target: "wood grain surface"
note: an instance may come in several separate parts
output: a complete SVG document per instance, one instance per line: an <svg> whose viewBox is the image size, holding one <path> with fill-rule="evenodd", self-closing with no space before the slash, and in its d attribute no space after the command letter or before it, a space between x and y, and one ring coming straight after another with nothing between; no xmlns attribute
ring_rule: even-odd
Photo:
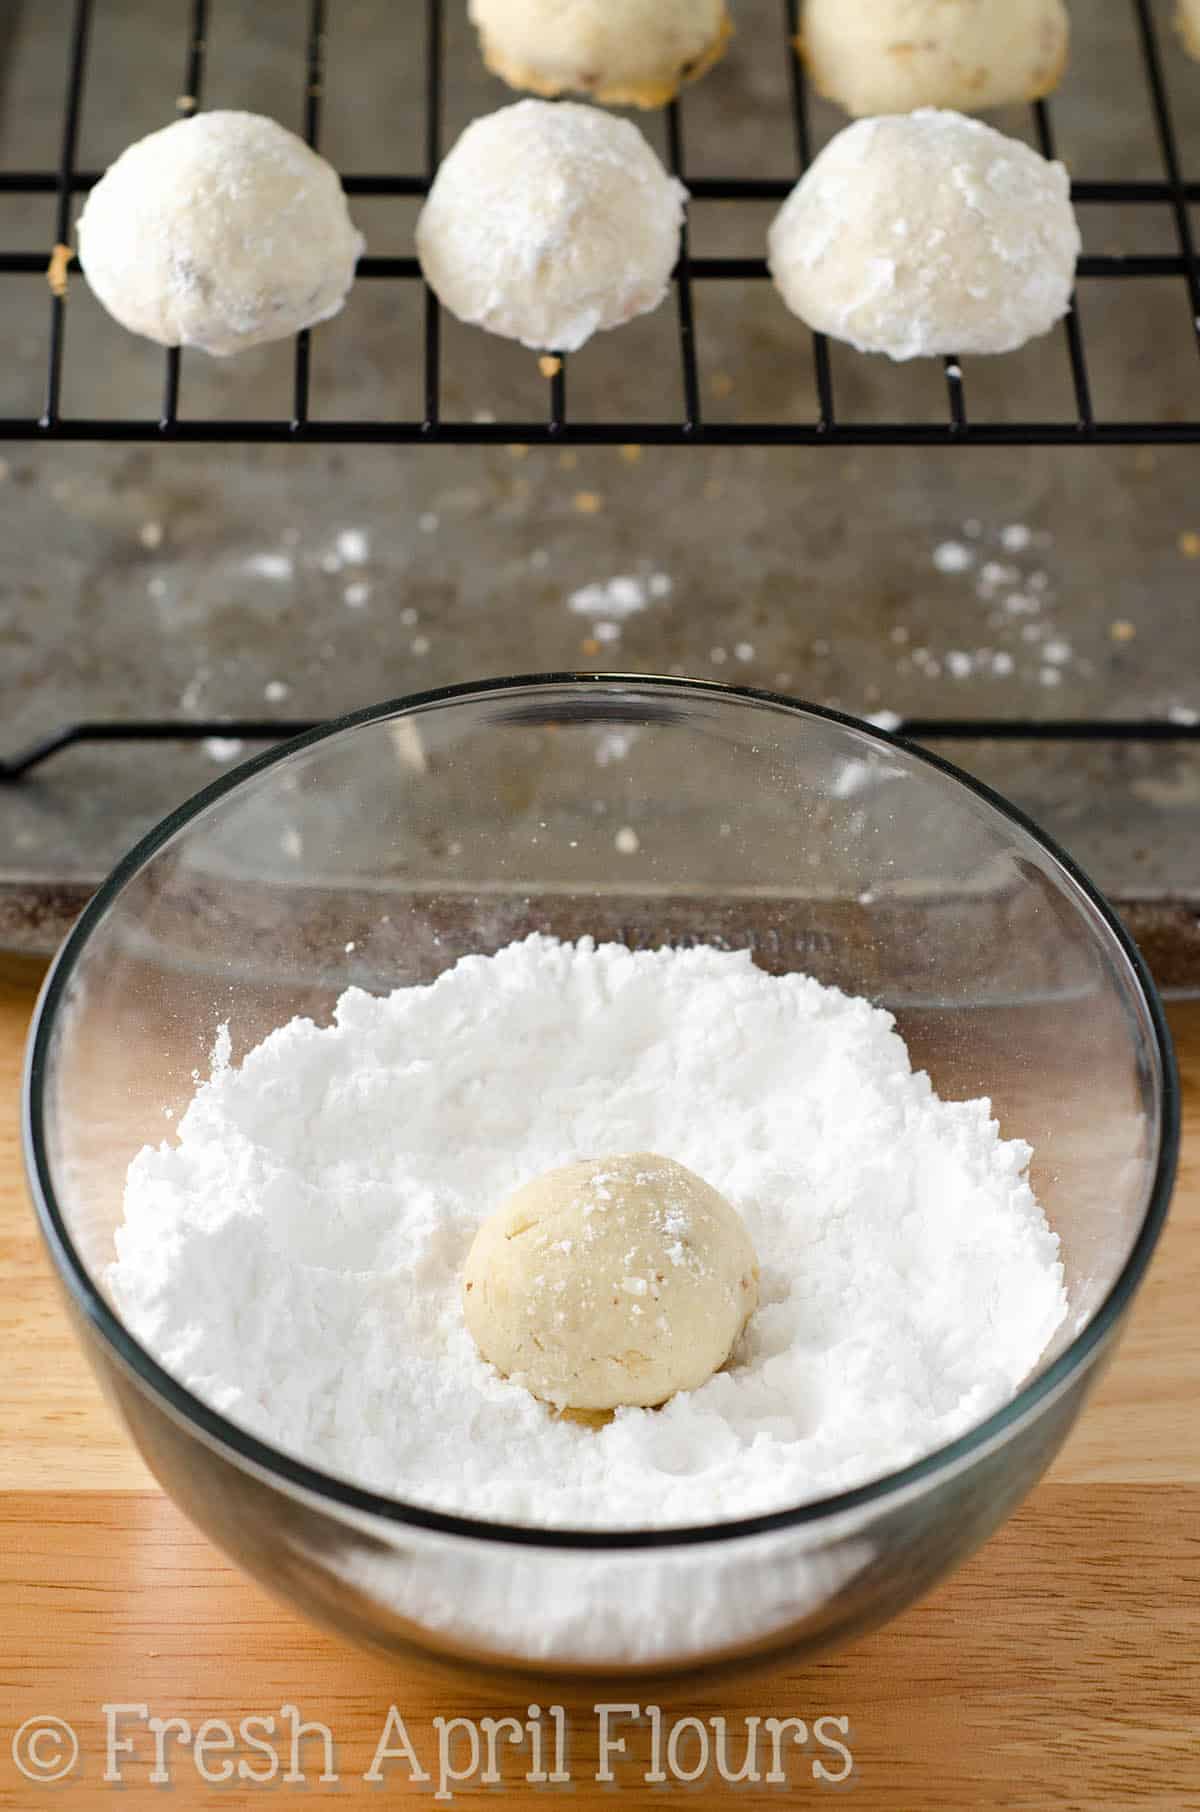
<svg viewBox="0 0 1200 1812"><path fill-rule="evenodd" d="M1200 1808L1200 1201L1200 1002L1172 1011L1184 1076L1187 1131L1182 1176L1169 1229L1118 1359L1050 1477L984 1551L932 1597L884 1630L825 1662L687 1682L658 1695L665 1736L679 1719L725 1719L730 1772L744 1760L746 1717L804 1720L807 1742L789 1725L780 1738L783 1782L729 1785L714 1771L694 1786L649 1783L651 1725L612 1721L627 1747L612 1757L613 1782L599 1783L597 1692L557 1691L568 1731L567 1784L528 1785L529 1748L498 1741L498 1784L449 1782L438 1800L441 1744L452 1768L470 1765L468 1732L434 1720L526 1717L537 1681L470 1674L431 1662L417 1670L359 1654L304 1623L235 1571L156 1489L100 1396L67 1328L22 1184L16 1107L22 1047L37 978L31 967L7 965L0 967L0 1337L6 1387L0 1453L0 1808L249 1808L271 1804L374 1804L420 1795L433 1804L553 1805L563 1793L578 1807L649 1801L760 1808L852 1791L856 1807L901 1812L1068 1808L1083 1812ZM28 1779L14 1761L14 1735L28 1719L66 1719L79 1746L74 1768L56 1784ZM53 1773L72 1752L67 1733L26 1728L25 1766ZM428 1780L413 1782L403 1755L371 1765L393 1705ZM143 1708L118 1714L120 1783L106 1780L106 1704ZM290 1739L298 1721L319 1721L331 1731L330 1768L320 1730L302 1738L294 1772ZM249 1734L279 1756L274 1779L259 1782L272 1760L237 1729L241 1719L275 1717ZM685 1771L698 1751L694 1727L680 1728L675 1756ZM165 1731L159 1781L149 1717L186 1721ZM849 1781L831 1783L847 1766L834 1741L854 1758ZM606 1689L611 1699L639 1700L636 1689ZM758 1754L761 1774L771 1766L769 1737Z"/></svg>

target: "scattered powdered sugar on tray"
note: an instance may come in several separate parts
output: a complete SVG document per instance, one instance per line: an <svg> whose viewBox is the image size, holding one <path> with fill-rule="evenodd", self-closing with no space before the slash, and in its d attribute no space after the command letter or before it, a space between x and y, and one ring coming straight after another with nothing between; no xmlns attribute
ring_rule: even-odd
<svg viewBox="0 0 1200 1812"><path fill-rule="evenodd" d="M1087 678L1094 665L1065 640L1054 619L1057 592L1043 562L1053 544L1051 534L1017 521L990 528L974 517L961 524L961 534L936 542L929 555L931 569L959 593L960 611L955 631L956 647L936 648L906 622L894 623L889 638L899 650L896 673L953 684L1010 681L1056 688L1069 678Z"/></svg>
<svg viewBox="0 0 1200 1812"><path fill-rule="evenodd" d="M294 578L294 562L290 554L270 551L251 554L244 562L243 569L248 574L279 583L287 582Z"/></svg>
<svg viewBox="0 0 1200 1812"><path fill-rule="evenodd" d="M203 749L210 759L219 764L224 764L237 760L244 751L244 742L239 739L214 736L203 739Z"/></svg>
<svg viewBox="0 0 1200 1812"><path fill-rule="evenodd" d="M585 586L570 595L566 605L573 614L620 619L625 618L645 609L653 594L648 583L633 575L619 575L606 582L599 582Z"/></svg>
<svg viewBox="0 0 1200 1812"><path fill-rule="evenodd" d="M957 1436L1013 1395L1066 1313L1058 1245L1025 1179L1029 1147L1001 1139L986 1102L944 1103L912 1068L889 1014L800 975L768 977L743 953L565 944L537 935L489 957L466 957L432 984L379 998L349 989L328 1028L293 1019L231 1068L225 1046L178 1126L176 1142L145 1150L131 1164L110 1289L132 1332L202 1398L263 1438L330 1471L426 1505L536 1525L639 1527L725 1519L787 1506L882 1475ZM745 1219L762 1262L761 1304L726 1371L659 1410L623 1410L602 1430L562 1421L479 1359L460 1312L460 1271L477 1226L513 1188L555 1165L634 1149L673 1156L722 1191Z"/></svg>
<svg viewBox="0 0 1200 1812"><path fill-rule="evenodd" d="M936 571L947 574L958 574L969 570L975 565L975 557L973 551L961 542L946 541L935 547L932 557Z"/></svg>

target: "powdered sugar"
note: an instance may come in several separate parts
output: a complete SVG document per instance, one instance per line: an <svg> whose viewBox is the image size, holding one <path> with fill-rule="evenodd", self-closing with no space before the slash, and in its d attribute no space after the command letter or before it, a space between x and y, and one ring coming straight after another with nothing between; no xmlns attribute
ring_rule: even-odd
<svg viewBox="0 0 1200 1812"><path fill-rule="evenodd" d="M1007 1399L1031 1370L1066 1309L1056 1242L1024 1178L1028 1147L1001 1141L986 1102L945 1103L914 1073L888 1014L799 975L768 977L745 955L706 949L644 952L534 937L489 957L468 957L432 984L379 998L348 990L327 1029L297 1019L273 1033L235 1069L219 1063L178 1125L178 1143L143 1151L131 1166L110 1287L133 1332L202 1397L268 1440L337 1473L423 1503L534 1524L633 1527L722 1519L780 1507L886 1473L960 1433ZM762 1263L761 1304L727 1371L658 1411L625 1410L601 1430L565 1423L481 1362L461 1319L461 1264L480 1221L520 1182L581 1157L637 1150L673 1156L722 1191L745 1219Z"/></svg>

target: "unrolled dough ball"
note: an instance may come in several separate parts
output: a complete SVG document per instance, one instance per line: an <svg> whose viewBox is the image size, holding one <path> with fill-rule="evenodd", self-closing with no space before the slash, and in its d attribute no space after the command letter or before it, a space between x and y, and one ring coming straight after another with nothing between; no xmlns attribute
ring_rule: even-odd
<svg viewBox="0 0 1200 1812"><path fill-rule="evenodd" d="M677 1392L697 1388L725 1363L757 1303L758 1271L753 1243L737 1213L713 1187L675 1161L642 1153L579 1163L546 1173L516 1191L480 1229L466 1263L463 1298L465 1319L483 1357L538 1397L561 1408L589 1411L660 1404Z"/></svg>
<svg viewBox="0 0 1200 1812"><path fill-rule="evenodd" d="M1193 58L1200 59L1200 0L1180 0L1177 16L1177 24L1186 49Z"/></svg>
<svg viewBox="0 0 1200 1812"><path fill-rule="evenodd" d="M1006 352L1049 330L1068 311L1080 241L1066 169L982 123L952 112L926 110L854 123L829 143L785 203L769 231L770 272L788 306L813 329L900 361L926 355Z"/></svg>
<svg viewBox="0 0 1200 1812"><path fill-rule="evenodd" d="M271 119L244 112L212 111L179 121L134 143L118 158L91 192L77 226L78 254L88 283L105 308L125 327L168 346L196 346L218 357L289 336L340 311L365 242L353 226L336 172L301 140Z"/></svg>
<svg viewBox="0 0 1200 1812"><path fill-rule="evenodd" d="M806 0L799 46L817 90L859 116L937 107L971 111L1035 99L1050 93L1062 78L1069 50L1069 23L1063 0Z"/></svg>
<svg viewBox="0 0 1200 1812"><path fill-rule="evenodd" d="M511 86L545 95L582 91L607 104L651 108L667 104L685 82L696 79L720 59L732 31L724 0L471 0L470 17L478 29L487 66Z"/></svg>
<svg viewBox="0 0 1200 1812"><path fill-rule="evenodd" d="M459 318L537 350L576 351L599 329L611 329L657 307L664 298L677 257L687 191L667 173L637 127L585 105L526 100L472 122L442 164L418 223L416 244L425 278L443 303Z"/></svg>

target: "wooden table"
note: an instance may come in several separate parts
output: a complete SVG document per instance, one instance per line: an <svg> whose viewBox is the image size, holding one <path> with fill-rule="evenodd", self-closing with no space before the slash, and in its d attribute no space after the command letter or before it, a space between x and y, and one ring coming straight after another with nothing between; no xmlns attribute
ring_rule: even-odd
<svg viewBox="0 0 1200 1812"><path fill-rule="evenodd" d="M437 1790L438 1780L411 1786L403 1759L381 1765L386 1790L364 1780L393 1704L426 1772L438 1773L437 1718L524 1715L537 1683L479 1678L432 1663L417 1670L363 1656L308 1626L236 1572L156 1489L100 1396L66 1326L24 1193L15 1115L21 1048L37 976L0 968L0 1096L9 1104L0 1125L0 1342L7 1383L0 1458L0 1808L248 1808L269 1804L372 1804ZM928 1601L848 1652L821 1663L684 1686L660 1697L665 1719L726 1717L732 1768L742 1758L744 1716L849 1719L855 1806L907 1812L984 1808L1171 1809L1200 1806L1200 1159L1200 1002L1172 1011L1184 1075L1188 1138L1172 1220L1119 1358L1048 1481L982 1553ZM189 1722L275 1714L280 1774L290 1769L291 1706L332 1730L335 1780L322 1782L323 1737L306 1739L299 1760L307 1785L206 1784L179 1732L164 1737L168 1786L151 1782L155 1743L140 1713L121 1713L123 1787L105 1783L105 1705L118 1702ZM647 1786L648 1729L631 1728L611 1786L597 1784L596 1694L556 1692L567 1713L575 1807L648 1799L685 1804L685 1786ZM12 1758L13 1733L28 1718L68 1719L80 1750L72 1775L52 1787L23 1778ZM543 1806L571 1788L527 1786L528 1752L501 1748L502 1786L452 1788L456 1799ZM813 1743L786 1755L792 1797L814 1805L835 1790L812 1774L820 1757L836 1775L846 1764ZM711 1776L699 1791L703 1805L777 1806L783 1786L732 1787ZM62 1731L43 1736L35 1754L52 1770L69 1749ZM216 1726L199 1760L214 1775L229 1761ZM270 1759L239 1740L231 1758L266 1773ZM452 1764L469 1760L466 1731L446 1731Z"/></svg>

